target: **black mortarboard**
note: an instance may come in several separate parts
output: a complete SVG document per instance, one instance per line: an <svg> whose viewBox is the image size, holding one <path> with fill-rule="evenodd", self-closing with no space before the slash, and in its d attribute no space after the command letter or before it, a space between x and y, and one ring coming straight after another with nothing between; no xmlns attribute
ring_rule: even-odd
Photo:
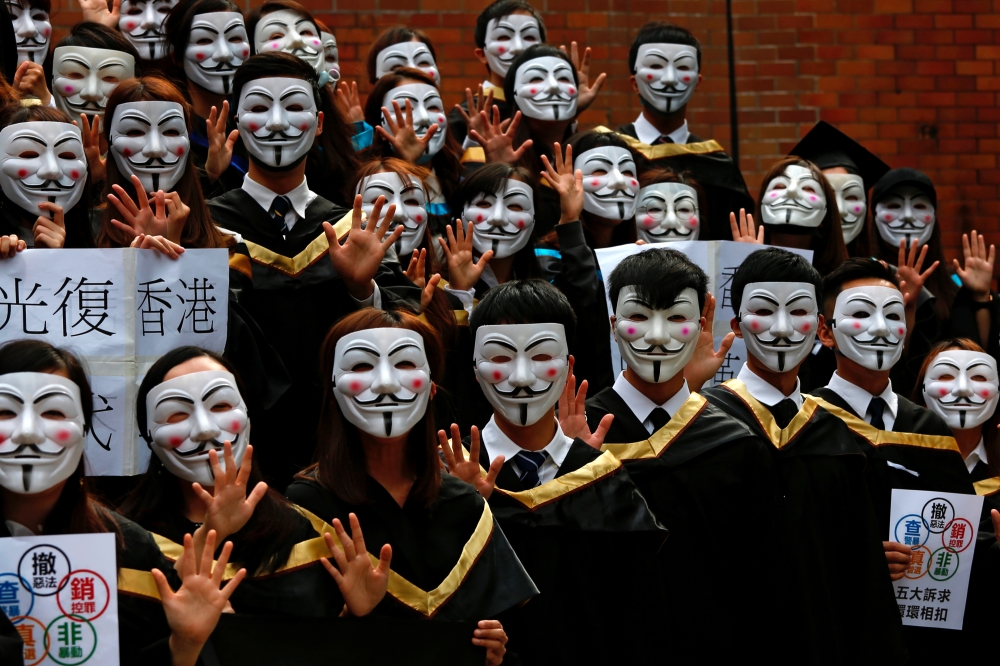
<svg viewBox="0 0 1000 666"><path fill-rule="evenodd" d="M871 197L872 208L890 190L899 186L906 185L913 186L928 196L931 200L933 205L937 208L936 190L932 180L925 174L915 169L909 168L901 168L888 171L875 185Z"/></svg>
<svg viewBox="0 0 1000 666"><path fill-rule="evenodd" d="M812 162L821 169L843 167L850 173L861 176L866 189L870 189L891 167L851 138L827 122L821 121L811 129L789 153Z"/></svg>

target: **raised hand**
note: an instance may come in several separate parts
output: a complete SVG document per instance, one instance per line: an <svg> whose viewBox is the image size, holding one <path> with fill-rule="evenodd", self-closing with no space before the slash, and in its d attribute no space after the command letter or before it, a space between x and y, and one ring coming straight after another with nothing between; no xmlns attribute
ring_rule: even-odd
<svg viewBox="0 0 1000 666"><path fill-rule="evenodd" d="M466 228L460 219L456 219L454 226L450 225L446 227L447 242L442 238L438 238L445 254L448 267L449 283L453 289L467 291L475 286L479 280L486 266L494 254L492 250L486 251L476 263L473 259L473 231L471 221Z"/></svg>
<svg viewBox="0 0 1000 666"><path fill-rule="evenodd" d="M247 446L242 462L238 469L232 451L232 447L230 441L224 441L224 449L225 471L220 465L217 451L209 450L209 461L214 477L213 492L209 492L196 482L192 484L192 489L205 506L204 529L216 531L219 539L224 539L242 529L250 519L256 506L266 493L268 488L267 484L261 480L247 495L247 484L252 468L253 445Z"/></svg>
<svg viewBox="0 0 1000 666"><path fill-rule="evenodd" d="M918 243L915 239L907 253L905 240L900 240L897 265L897 274L901 281L901 289L904 295L904 302L908 308L916 309L917 298L925 282L938 267L940 262L936 261L924 271L920 272L929 248L926 244L918 249Z"/></svg>
<svg viewBox="0 0 1000 666"><path fill-rule="evenodd" d="M144 234L138 234L132 241L130 245L131 248L156 250L171 259L177 259L185 251L183 247L177 244L172 242L161 236L148 236Z"/></svg>
<svg viewBox="0 0 1000 666"><path fill-rule="evenodd" d="M604 442L605 437L613 422L614 415L608 414L603 417L595 431L591 432L586 417L586 403L588 384L587 380L582 381L578 392L576 388L576 378L572 370L573 356L571 362L570 372L558 401L558 413L560 426L564 434L568 437L580 439L595 449L600 449Z"/></svg>
<svg viewBox="0 0 1000 666"><path fill-rule="evenodd" d="M585 49L583 58L581 63L577 42L572 41L569 55L574 68L577 72L577 76L579 88L577 103L577 109L578 115L588 108L596 98L607 78L605 72L599 75L592 85L589 84L589 79L591 52L589 47ZM566 46L560 46L560 50L566 53Z"/></svg>
<svg viewBox="0 0 1000 666"><path fill-rule="evenodd" d="M387 544L382 546L378 567L372 567L358 519L354 513L349 513L349 519L351 530L351 536L346 533L340 520L335 518L332 524L343 547L338 547L331 533L323 532L324 539L336 562L336 568L331 564L328 558L322 557L320 561L336 582L350 614L359 617L369 614L383 599L387 589L392 553L391 545Z"/></svg>
<svg viewBox="0 0 1000 666"><path fill-rule="evenodd" d="M459 105L455 106L467 126L467 135L471 136L470 132L474 130L479 134L483 134L485 129L482 114L493 107L493 102L494 96L492 86L484 96L482 83L477 88L475 99L470 88L466 88L465 92L468 112Z"/></svg>
<svg viewBox="0 0 1000 666"><path fill-rule="evenodd" d="M506 650L505 646L508 638L500 622L496 620L485 620L478 622L477 628L474 632L473 644L487 648L487 665L492 666L497 666L502 663Z"/></svg>
<svg viewBox="0 0 1000 666"><path fill-rule="evenodd" d="M114 0L110 11L106 0L78 0L83 17L83 21L96 22L117 31L120 18L120 12L121 0Z"/></svg>
<svg viewBox="0 0 1000 666"><path fill-rule="evenodd" d="M504 461L504 456L498 456L493 460L485 477L481 474L479 461L480 447L480 436L479 429L475 426L471 426L469 458L465 459L465 453L458 425L453 423L450 428L451 432L451 441L449 445L447 433L443 430L438 431L439 444L445 458L445 462L450 474L475 487L484 499L489 499L494 488L496 478L502 468Z"/></svg>
<svg viewBox="0 0 1000 666"><path fill-rule="evenodd" d="M221 114L217 113L217 108L212 105L206 125L209 150L204 169L212 181L218 179L230 165L234 146L239 136L239 132L236 128L227 135L225 131L229 110L229 101L223 101Z"/></svg>
<svg viewBox="0 0 1000 666"><path fill-rule="evenodd" d="M101 118L95 115L93 124L91 124L88 115L80 113L80 122L72 121L81 128L82 137L85 155L88 163L88 170L93 183L104 181L106 175L105 160L102 156L101 143Z"/></svg>
<svg viewBox="0 0 1000 666"><path fill-rule="evenodd" d="M723 363L735 339L735 333L729 332L721 341L719 349L715 351L713 330L716 301L715 296L710 293L706 296L702 317L706 320L702 328L693 357L685 367L683 373L691 391L696 392L714 377Z"/></svg>
<svg viewBox="0 0 1000 666"><path fill-rule="evenodd" d="M364 122L364 111L360 99L357 82L353 81L349 83L345 81L341 81L337 87L336 93L337 103L339 104L344 115L351 122Z"/></svg>
<svg viewBox="0 0 1000 666"><path fill-rule="evenodd" d="M49 202L43 202L37 206L44 211L48 211L48 215L44 214L39 216L33 226L32 232L34 237L34 247L41 248L59 249L65 247L66 232L63 206Z"/></svg>
<svg viewBox="0 0 1000 666"><path fill-rule="evenodd" d="M435 273L427 282L427 284L421 289L421 312L425 311L430 305L434 296L435 291L442 278L440 274Z"/></svg>
<svg viewBox="0 0 1000 666"><path fill-rule="evenodd" d="M565 224L579 220L582 213L584 202L583 177L582 170L573 170L573 149L571 145L565 146L565 159L560 145L557 141L554 145L555 169L545 155L540 156L545 170L541 172L541 176L547 180L560 197L560 217L559 224Z"/></svg>
<svg viewBox="0 0 1000 666"><path fill-rule="evenodd" d="M514 165L521 159L527 150L534 142L530 139L526 140L515 151L513 144L517 129L520 124L522 115L518 110L506 125L506 130L500 118L499 108L493 105L492 112L492 122L487 116L485 111L480 112L480 122L484 131L480 132L470 127L468 135L483 147L487 162L498 162Z"/></svg>
<svg viewBox="0 0 1000 666"><path fill-rule="evenodd" d="M0 236L0 260L14 257L18 253L27 249L26 242L18 239L17 235L8 235L6 236Z"/></svg>
<svg viewBox="0 0 1000 666"><path fill-rule="evenodd" d="M154 194L154 210L138 177L133 175L131 179L137 195L137 205L123 188L116 184L111 187L116 194L109 194L108 199L125 219L126 223L112 218L112 224L133 237L139 234L163 236L174 243L179 244L186 220L191 210L181 199L177 192L164 193L161 189Z"/></svg>
<svg viewBox="0 0 1000 666"><path fill-rule="evenodd" d="M374 128L381 138L392 146L395 154L399 158L415 164L425 152L430 141L440 128L438 124L432 124L422 138L418 136L413 124L412 103L407 99L405 103L405 115L397 101L393 100L392 103L395 114L395 119L386 107L382 107L382 113L388 126L388 130L380 125Z"/></svg>
<svg viewBox="0 0 1000 666"><path fill-rule="evenodd" d="M425 273L427 249L414 249L409 263L404 273L409 280L422 289L426 285Z"/></svg>
<svg viewBox="0 0 1000 666"><path fill-rule="evenodd" d="M883 547L889 570L891 581L897 581L903 578L910 563L912 551L910 547L896 542L888 541L883 541Z"/></svg>
<svg viewBox="0 0 1000 666"><path fill-rule="evenodd" d="M988 254L986 250L985 237L972 230L971 235L963 234L963 244L964 266L957 259L953 260L954 269L965 287L973 294L974 300L981 302L989 302L995 255L995 247L990 245Z"/></svg>
<svg viewBox="0 0 1000 666"><path fill-rule="evenodd" d="M387 233L395 212L395 206L390 204L383 217L382 210L385 205L385 197L379 196L375 202L371 215L366 226L362 229L362 195L356 195L354 202L351 230L345 242L340 244L333 226L328 222L323 222L323 228L329 243L329 255L332 265L344 282L351 296L361 302L371 297L374 291L374 277L386 253L403 233L403 225L398 225L391 233Z"/></svg>
<svg viewBox="0 0 1000 666"><path fill-rule="evenodd" d="M735 213L730 212L730 223L733 240L737 242L755 244L764 244L764 234L765 230L763 224L755 230L753 216L746 213L745 209L741 208L740 213L739 224L737 225L736 217Z"/></svg>
<svg viewBox="0 0 1000 666"><path fill-rule="evenodd" d="M48 106L52 98L46 83L44 70L41 64L29 61L23 61L18 67L13 77L12 86L21 93L37 97L41 102L43 106Z"/></svg>

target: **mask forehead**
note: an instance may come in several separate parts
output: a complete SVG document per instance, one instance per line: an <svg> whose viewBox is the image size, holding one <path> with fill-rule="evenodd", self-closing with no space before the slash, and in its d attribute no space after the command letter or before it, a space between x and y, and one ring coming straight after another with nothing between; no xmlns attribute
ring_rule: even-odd
<svg viewBox="0 0 1000 666"><path fill-rule="evenodd" d="M668 202L672 202L682 198L688 197L692 199L697 210L697 193L692 186L681 183L669 183L655 183L641 188L640 193L640 198L654 197L658 200L663 200Z"/></svg>
<svg viewBox="0 0 1000 666"><path fill-rule="evenodd" d="M791 164L785 167L783 174L788 178L800 181L809 180L819 182L813 173L810 169L799 165Z"/></svg>
<svg viewBox="0 0 1000 666"><path fill-rule="evenodd" d="M622 288L619 294L615 310L617 314L626 305L632 303L648 309L660 312L672 312L677 311L683 314L690 314L700 319L700 312L698 308L698 294L693 288L687 287L679 293L671 306L664 309L656 309L652 307L642 299L638 297L636 287L631 285ZM690 311L693 305L693 312Z"/></svg>
<svg viewBox="0 0 1000 666"><path fill-rule="evenodd" d="M638 63L647 59L653 60L657 58L673 62L684 55L695 59L695 66L697 66L697 52L694 46L682 44L660 43L648 43L640 46L638 50L636 59Z"/></svg>
<svg viewBox="0 0 1000 666"><path fill-rule="evenodd" d="M416 345L426 365L426 353L422 336L418 333L409 329L384 327L368 329L354 332L344 336L338 340L335 350L334 375L346 371L350 368L341 368L340 363L346 352L356 350L368 350L376 353L377 357L387 357L392 353L407 346Z"/></svg>
<svg viewBox="0 0 1000 666"><path fill-rule="evenodd" d="M487 41L495 37L497 33L504 34L509 34L509 31L518 32L523 32L528 28L533 28L538 29L539 25L534 16L519 14L510 14L499 18L489 20L487 27Z"/></svg>
<svg viewBox="0 0 1000 666"><path fill-rule="evenodd" d="M71 418L75 416L82 416L83 412L79 386L71 380L61 376L48 373L27 372L0 374L0 393L11 392L22 400L26 407L30 407L36 399L53 391L65 394L71 397L77 410L76 414L67 416Z"/></svg>
<svg viewBox="0 0 1000 666"><path fill-rule="evenodd" d="M53 61L57 69L65 60L83 61L92 70L104 68L110 65L119 65L126 68L126 78L133 78L135 60L132 55L124 52L109 49L75 46L63 46L55 49L53 56Z"/></svg>
<svg viewBox="0 0 1000 666"><path fill-rule="evenodd" d="M213 390L219 387L228 387L239 392L234 375L226 371L216 370L190 373L162 382L151 389L147 395L147 411L151 414L159 402L166 397L180 395L189 397L196 401L203 401L208 398Z"/></svg>
<svg viewBox="0 0 1000 666"><path fill-rule="evenodd" d="M585 151L575 158L573 166L577 169L582 169L586 175L588 169L593 170L599 168L615 168L622 170L629 168L634 172L635 167L634 160L631 153L628 149L617 146L603 146Z"/></svg>
<svg viewBox="0 0 1000 666"><path fill-rule="evenodd" d="M294 92L304 93L310 100L311 107L315 109L315 102L310 84L302 79L285 77L269 77L254 80L246 84L241 91L240 102L240 111L245 110L244 103L248 96L252 94L269 98L272 104L279 101Z"/></svg>
<svg viewBox="0 0 1000 666"><path fill-rule="evenodd" d="M937 375L954 372L956 368L961 372L966 372L970 375L984 374L987 380L996 383L998 377L996 360L988 354L981 352L966 350L949 349L942 352L936 356L929 369L928 374L932 372Z"/></svg>
<svg viewBox="0 0 1000 666"><path fill-rule="evenodd" d="M19 123L9 125L0 130L0 145L8 149L11 141L24 137L31 137L47 147L53 147L63 144L66 139L75 140L82 148L82 133L78 126L56 121L31 121L33 122Z"/></svg>
<svg viewBox="0 0 1000 666"><path fill-rule="evenodd" d="M405 182L398 173L392 172L382 172L366 177L359 185L358 192L361 193L370 187L377 187L381 189L387 189L396 194L400 193L405 189L415 188L422 189L420 181L412 176L408 176Z"/></svg>
<svg viewBox="0 0 1000 666"><path fill-rule="evenodd" d="M254 39L258 48L268 41L269 31L276 29L293 30L300 33L303 28L312 28L318 40L319 31L315 24L304 15L290 9L282 9L263 15L255 27Z"/></svg>
<svg viewBox="0 0 1000 666"><path fill-rule="evenodd" d="M115 134L115 127L120 124L121 119L129 115L134 115L149 120L154 127L173 119L179 119L184 122L184 109L179 103L166 101L140 101L124 103L117 106L112 120L111 133Z"/></svg>
<svg viewBox="0 0 1000 666"><path fill-rule="evenodd" d="M436 87L423 83L411 83L394 88L386 93L382 104L388 108L391 108L391 101L403 98L410 98L412 106L425 105L429 101L440 101L440 94ZM405 101L400 101L400 107L405 109Z"/></svg>
<svg viewBox="0 0 1000 666"><path fill-rule="evenodd" d="M561 58L554 56L541 56L527 61L521 64L517 71L517 82L523 84L529 74L540 72L547 74L569 73L572 78L572 69L570 64Z"/></svg>
<svg viewBox="0 0 1000 666"><path fill-rule="evenodd" d="M850 304L855 303L864 303L876 308L884 308L893 305L903 306L903 299L902 294L897 288L871 285L847 289L839 293L836 300L834 312L835 318L850 313Z"/></svg>
<svg viewBox="0 0 1000 666"><path fill-rule="evenodd" d="M502 193L504 197L514 194L520 194L526 196L533 204L533 193L529 184L519 180L509 178L505 180L501 190L498 194Z"/></svg>
<svg viewBox="0 0 1000 666"><path fill-rule="evenodd" d="M864 183L860 176L853 174L824 174L827 180L836 193L840 194L850 189L857 188L861 189L862 197L864 194Z"/></svg>
<svg viewBox="0 0 1000 666"><path fill-rule="evenodd" d="M518 352L525 353L530 352L530 347L542 341L552 340L561 346L560 355L568 355L568 346L563 324L547 323L545 324L520 324L481 326L476 332L476 353L478 358L485 344L502 342L512 346Z"/></svg>
<svg viewBox="0 0 1000 666"><path fill-rule="evenodd" d="M193 17L191 25L191 30L198 28L207 28L215 31L220 34L224 34L239 26L245 26L243 15L237 12L207 12L209 13L198 14Z"/></svg>
<svg viewBox="0 0 1000 666"><path fill-rule="evenodd" d="M743 300L741 304L741 313L746 311L749 300L753 298L761 298L771 301L779 307L786 306L794 307L796 309L816 310L817 306L815 291L815 286L809 283L793 282L759 282L747 284L744 289Z"/></svg>

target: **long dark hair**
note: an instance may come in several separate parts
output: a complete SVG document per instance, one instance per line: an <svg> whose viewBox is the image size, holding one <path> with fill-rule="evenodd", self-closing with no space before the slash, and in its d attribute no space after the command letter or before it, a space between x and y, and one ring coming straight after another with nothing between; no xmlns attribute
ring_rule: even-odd
<svg viewBox="0 0 1000 666"><path fill-rule="evenodd" d="M387 29L378 35L369 48L366 60L366 68L370 84L374 84L379 79L376 75L376 68L377 57L380 52L391 45L405 42L418 41L426 45L434 59L435 63L439 65L435 49L430 39L423 31L403 26L396 26Z"/></svg>
<svg viewBox="0 0 1000 666"><path fill-rule="evenodd" d="M234 535L233 562L245 566L253 576L272 573L286 562L295 543L301 517L284 497L272 489L268 489L245 526ZM184 506L180 486L181 481L167 470L157 455L152 455L146 472L140 476L138 484L123 501L121 508L122 513L150 531L161 530L175 524ZM136 419L139 430L148 445L152 442L147 427L146 397L153 388L162 382L171 369L189 360L202 357L210 358L236 377L237 387L242 395L247 395L236 370L228 360L213 352L192 346L183 346L167 352L151 367L140 385L136 401ZM254 465L247 486L252 489L263 477L258 467Z"/></svg>
<svg viewBox="0 0 1000 666"><path fill-rule="evenodd" d="M316 463L300 473L298 477L314 480L348 504L359 505L369 503L371 498L365 454L357 428L344 419L334 394L335 388L332 381L336 344L344 336L354 332L376 328L405 328L420 334L423 339L432 381L439 380L444 374L442 347L436 332L416 316L406 311L386 311L368 308L346 316L332 327L321 348L321 368L324 384L316 452ZM438 448L433 409L429 406L424 416L409 433L407 441L407 460L411 471L416 477L407 500L428 507L437 499L441 481Z"/></svg>

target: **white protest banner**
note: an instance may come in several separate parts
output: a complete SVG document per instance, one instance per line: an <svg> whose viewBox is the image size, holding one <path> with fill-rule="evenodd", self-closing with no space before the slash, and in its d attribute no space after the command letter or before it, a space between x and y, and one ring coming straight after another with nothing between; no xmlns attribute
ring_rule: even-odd
<svg viewBox="0 0 1000 666"><path fill-rule="evenodd" d="M76 666L82 664L113 666L119 665L118 618L115 536L109 533L0 538L0 609L14 624L24 643L24 665L29 666Z"/></svg>
<svg viewBox="0 0 1000 666"><path fill-rule="evenodd" d="M0 343L21 339L40 339L73 352L85 360L94 395L94 426L87 441L86 455L89 475L130 475L142 472L149 453L135 426L134 405L139 381L160 355L178 346L195 345L218 352L224 351L228 326L228 251L224 249L188 249L175 261L153 250L122 249L32 249L0 262Z"/></svg>
<svg viewBox="0 0 1000 666"><path fill-rule="evenodd" d="M730 285L736 270L746 257L751 253L770 246L729 241L680 241L676 242L639 245L631 244L596 250L599 267L605 284L611 273L624 258L651 249L673 249L685 254L690 260L705 271L709 279L709 290L716 296L716 308L713 333L717 350L724 336L731 331L730 322L733 316ZM737 339L712 382L716 385L735 377L746 361L746 350L742 340ZM625 368L612 332L611 350L613 370L616 374ZM784 248L812 261L812 251ZM614 315L614 307L608 296L607 305L609 315Z"/></svg>
<svg viewBox="0 0 1000 666"><path fill-rule="evenodd" d="M893 583L899 611L904 625L962 630L978 526L984 498L980 496L924 491L892 489L889 539L912 548L911 562L902 579Z"/></svg>

